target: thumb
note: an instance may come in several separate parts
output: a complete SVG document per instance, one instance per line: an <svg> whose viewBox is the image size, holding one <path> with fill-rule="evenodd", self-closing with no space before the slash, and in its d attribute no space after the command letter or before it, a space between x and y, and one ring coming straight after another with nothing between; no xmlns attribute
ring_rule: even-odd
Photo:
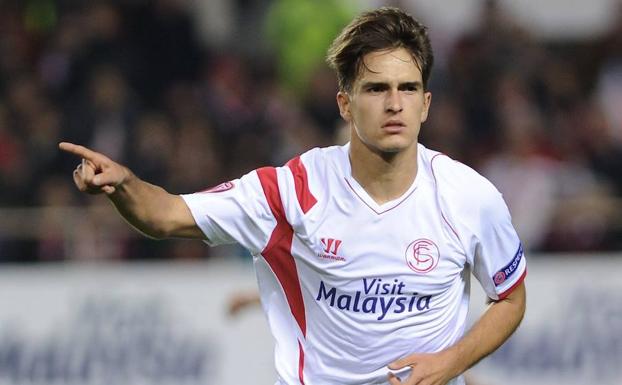
<svg viewBox="0 0 622 385"><path fill-rule="evenodd" d="M112 186L106 185L105 184L102 188L102 190L105 194L109 195L113 194L116 190L116 188Z"/></svg>
<svg viewBox="0 0 622 385"><path fill-rule="evenodd" d="M408 366L413 366L417 363L419 356L420 355L409 355L409 356L401 358L391 363L387 366L390 370L398 370Z"/></svg>
<svg viewBox="0 0 622 385"><path fill-rule="evenodd" d="M127 178L128 173L126 172L124 168L115 164L110 167L104 167L102 172L95 175L92 180L93 185L101 187L106 185L113 186L117 186L123 183Z"/></svg>
<svg viewBox="0 0 622 385"><path fill-rule="evenodd" d="M114 185L116 184L109 172L103 172L94 176L92 180L92 183L96 186Z"/></svg>
<svg viewBox="0 0 622 385"><path fill-rule="evenodd" d="M117 186L123 182L123 177L118 174L112 170L107 170L95 175L92 180L93 185L100 187L107 186Z"/></svg>

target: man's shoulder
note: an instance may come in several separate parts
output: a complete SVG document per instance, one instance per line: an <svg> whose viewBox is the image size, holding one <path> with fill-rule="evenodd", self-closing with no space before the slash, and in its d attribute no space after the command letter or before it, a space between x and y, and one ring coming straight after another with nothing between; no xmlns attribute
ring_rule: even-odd
<svg viewBox="0 0 622 385"><path fill-rule="evenodd" d="M308 212L319 201L324 201L326 196L334 192L334 183L338 181L348 166L347 146L332 146L331 147L313 148L287 161L284 166L279 168L279 185L282 192L282 197L287 203L287 207L293 207L297 205L290 205L291 202L298 201L303 212Z"/></svg>
<svg viewBox="0 0 622 385"><path fill-rule="evenodd" d="M327 147L316 147L309 150L290 160L287 164L290 165L293 163L299 163L304 167L307 174L324 178L326 173L331 170L335 170L338 172L343 172L343 170L347 165L344 163L347 162L347 150L346 146L331 146Z"/></svg>
<svg viewBox="0 0 622 385"><path fill-rule="evenodd" d="M471 167L440 152L424 148L422 158L434 183L437 193L441 198L441 200L449 204L474 208L476 207L483 208L493 203L500 197L500 193L491 182Z"/></svg>
<svg viewBox="0 0 622 385"><path fill-rule="evenodd" d="M335 146L319 147L314 147L299 155L300 158L307 162L311 162L318 161L322 162L331 161L339 161L346 154L347 156L347 145L345 146L333 145Z"/></svg>

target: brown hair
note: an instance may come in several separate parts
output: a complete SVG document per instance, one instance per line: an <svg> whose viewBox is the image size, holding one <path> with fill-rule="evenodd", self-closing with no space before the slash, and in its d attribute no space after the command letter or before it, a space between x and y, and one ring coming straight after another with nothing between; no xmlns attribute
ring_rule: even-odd
<svg viewBox="0 0 622 385"><path fill-rule="evenodd" d="M426 89L433 62L433 54L426 27L404 11L391 7L384 7L363 13L347 25L333 42L328 51L327 59L328 65L336 71L340 91L350 91L354 81L364 65L363 59L365 55L371 52L400 48L405 48L411 53L422 74L423 85Z"/></svg>

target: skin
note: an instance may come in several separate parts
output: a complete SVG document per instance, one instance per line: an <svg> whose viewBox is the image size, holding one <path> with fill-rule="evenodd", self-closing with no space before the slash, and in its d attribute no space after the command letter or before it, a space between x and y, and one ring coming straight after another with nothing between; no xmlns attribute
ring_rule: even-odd
<svg viewBox="0 0 622 385"><path fill-rule="evenodd" d="M400 48L370 53L363 58L365 64L349 92L341 91L336 95L341 115L349 125L351 132L350 157L353 176L376 202L381 204L400 197L414 182L417 171L417 143L421 124L427 119L432 95L424 90L420 69L407 50ZM80 145L64 142L59 144L60 149L83 159L72 175L79 191L95 194L105 194L125 219L138 230L153 238L178 237L200 239L204 238L182 198L141 180L128 169L105 156ZM442 385L465 371L504 343L519 325L525 310L525 287L522 282L504 299L492 303L469 332L453 346L437 353L415 354L399 358L388 366L391 371L410 366L412 370L408 378L400 379L389 372L387 381L392 385Z"/></svg>
<svg viewBox="0 0 622 385"><path fill-rule="evenodd" d="M526 291L524 283L521 283L504 299L492 303L487 310L465 336L460 339L456 344L440 352L428 354L413 354L399 359L390 364L387 368L395 370L410 366L412 370L408 378L402 381L390 372L388 376L390 385L443 385L464 372L485 357L493 352L507 340L519 325L524 315L526 304Z"/></svg>
<svg viewBox="0 0 622 385"><path fill-rule="evenodd" d="M135 228L147 236L158 239L175 237L180 238L203 239L204 235L196 224L188 207L180 196L169 193L162 188L148 183L139 179L127 168L113 161L104 155L82 146L65 142L61 142L58 147L62 150L82 158L81 162L73 172L74 183L80 191L92 194L105 193L122 216Z"/></svg>
<svg viewBox="0 0 622 385"><path fill-rule="evenodd" d="M337 94L337 101L341 115L350 127L351 133L350 156L353 176L379 205L397 198L407 191L414 181L417 170L417 143L421 125L427 118L431 100L431 93L424 90L421 73L411 54L403 48L368 53L363 59L364 66L349 92L342 91Z"/></svg>

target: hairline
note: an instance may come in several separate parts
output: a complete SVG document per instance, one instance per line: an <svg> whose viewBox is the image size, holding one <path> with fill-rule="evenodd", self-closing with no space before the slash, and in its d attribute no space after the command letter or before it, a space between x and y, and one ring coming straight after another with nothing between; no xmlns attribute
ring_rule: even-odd
<svg viewBox="0 0 622 385"><path fill-rule="evenodd" d="M345 84L343 88L339 90L346 93L351 93L355 85L360 79L365 69L369 72L374 73L379 73L370 69L365 62L365 58L372 54L385 52L388 53L403 48L408 52L412 60L420 72L422 78L421 82L424 88L424 91L427 91L427 85L423 77L423 69L419 59L416 54L405 45L403 44L396 44L395 46L385 47L387 48L376 49L365 53L357 58L354 75L350 84Z"/></svg>

